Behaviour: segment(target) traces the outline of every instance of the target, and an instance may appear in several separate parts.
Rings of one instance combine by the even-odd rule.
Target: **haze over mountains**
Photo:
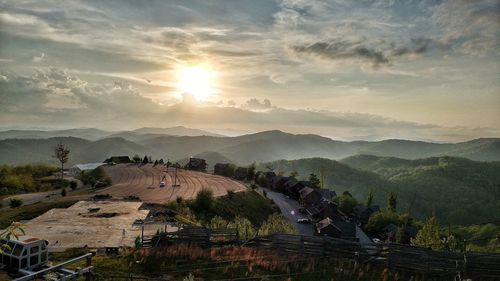
[[[411,159],[415,159],[438,156],[456,156],[478,161],[500,161],[500,138],[486,138],[457,143],[436,143],[404,140],[364,141],[345,142],[310,134],[306,135],[296,135],[274,130],[234,137],[226,137],[201,130],[180,127],[164,128],[144,128],[132,131],[115,133],[94,129],[78,129],[58,131],[10,131],[0,132],[0,164],[9,164],[44,162],[54,162],[51,156],[55,144],[63,141],[71,150],[70,164],[86,162],[99,162],[111,155],[151,155],[155,160],[160,158],[176,161],[200,154],[207,156],[209,162],[221,159],[245,165],[254,162],[266,162],[284,159],[297,159],[315,157],[334,159],[340,159],[355,155],[364,154]]]

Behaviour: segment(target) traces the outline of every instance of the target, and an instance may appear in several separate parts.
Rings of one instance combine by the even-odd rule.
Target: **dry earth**
[[[154,166],[150,164],[141,165],[137,164],[120,164],[112,166],[107,166],[106,169],[113,182],[113,186],[97,191],[101,194],[109,194],[116,198],[125,197],[131,195],[139,197],[141,201],[148,203],[164,203],[173,200],[179,197],[186,199],[193,199],[202,188],[207,188],[213,191],[214,196],[221,196],[226,195],[228,190],[232,190],[236,192],[244,191],[247,188],[242,184],[236,181],[221,176],[205,173],[178,169],[177,174],[177,182],[178,186],[173,186],[175,175],[175,168],[167,168],[162,165]],[[165,181],[165,187],[160,187],[160,181]]]

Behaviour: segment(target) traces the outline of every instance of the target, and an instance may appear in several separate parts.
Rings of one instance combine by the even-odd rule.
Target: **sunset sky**
[[[277,129],[295,133],[313,133],[345,140],[399,138],[446,141],[460,141],[480,137],[500,137],[500,1],[426,0],[359,1],[343,0],[319,1],[308,0],[196,1],[0,1],[0,129],[93,127],[111,130],[122,130],[148,126],[163,127],[179,125],[201,128],[232,134]]]

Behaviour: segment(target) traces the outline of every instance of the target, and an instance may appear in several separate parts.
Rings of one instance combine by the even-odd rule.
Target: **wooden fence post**
[[[92,266],[92,255],[91,257],[90,255],[86,257],[86,267],[88,267]],[[91,281],[92,279],[92,273],[90,272],[86,274],[86,281]]]

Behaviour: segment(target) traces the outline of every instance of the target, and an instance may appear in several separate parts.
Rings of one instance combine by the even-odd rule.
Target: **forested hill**
[[[219,158],[225,158],[233,162],[245,165],[255,162],[267,162],[282,159],[292,160],[313,157],[321,157],[331,159],[340,159],[359,154],[364,154],[411,159],[440,156],[451,156],[462,157],[477,161],[500,161],[500,139],[478,139],[466,142],[441,144],[426,142],[403,140],[387,140],[375,142],[358,141],[352,142],[337,141],[332,139],[316,135],[298,135],[277,131],[269,131],[235,137],[218,137],[205,135],[199,136],[178,136],[159,134],[157,130],[150,129],[137,132],[125,132],[97,140],[91,140],[73,137],[42,138],[24,139],[10,139],[0,140],[0,164],[11,164],[41,162],[48,162],[52,160],[50,156],[54,143],[61,141],[69,146],[74,152],[69,159],[71,163],[93,162],[101,161],[111,155],[149,155],[157,159],[161,158],[173,160],[187,158],[191,156],[209,152],[219,153]]]
[[[462,158],[448,157],[437,157],[414,160],[408,160],[390,157],[381,157],[365,155],[346,158],[339,162],[326,159],[317,158],[288,161],[278,161],[260,165],[261,170],[270,164],[279,172],[289,173],[296,170],[300,177],[306,178],[311,172],[319,175],[323,174],[325,179],[325,185],[339,192],[346,190],[350,191],[358,200],[364,200],[371,188],[375,193],[375,202],[385,207],[387,192],[392,191],[398,195],[398,209],[402,211],[410,210],[413,216],[421,219],[431,215],[434,210],[443,223],[460,224],[474,223],[500,219],[500,162],[477,162]]]

